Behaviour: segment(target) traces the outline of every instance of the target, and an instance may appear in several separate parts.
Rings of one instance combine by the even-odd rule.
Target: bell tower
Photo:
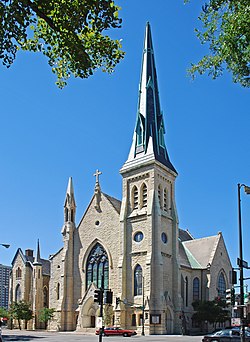
[[[178,308],[179,265],[178,260],[178,218],[175,203],[175,181],[177,173],[169,158],[164,138],[165,128],[163,114],[160,107],[160,103],[150,23],[147,23],[146,28],[142,61],[141,78],[139,88],[138,105],[134,135],[129,155],[127,160],[120,171],[123,178],[123,195],[120,221],[121,219],[121,247],[120,266],[122,270],[123,285],[121,291],[123,300],[135,304],[135,306],[144,305],[144,312],[133,311],[132,305],[129,310],[121,306],[121,319],[126,326],[131,325],[131,317],[136,325],[140,325],[149,333],[163,334],[176,332],[174,324],[179,313],[172,308]],[[144,325],[139,321],[144,320]]]

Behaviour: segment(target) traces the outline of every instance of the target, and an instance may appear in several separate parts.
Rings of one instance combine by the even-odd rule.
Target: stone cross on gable
[[[95,173],[92,175],[96,177],[96,184],[99,184],[99,175],[100,175],[103,173],[101,172],[97,169]]]

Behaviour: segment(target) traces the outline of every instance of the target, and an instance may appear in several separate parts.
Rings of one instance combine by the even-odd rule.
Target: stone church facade
[[[104,311],[109,320],[107,324],[136,329],[139,334],[144,330],[145,334],[171,334],[195,330],[195,323],[191,318],[193,313],[192,302],[197,299],[211,300],[218,296],[225,296],[225,290],[231,286],[230,273],[232,268],[222,234],[198,239],[193,238],[189,231],[180,229],[175,200],[175,181],[177,173],[169,158],[164,139],[165,128],[160,103],[150,24],[146,25],[138,106],[134,135],[128,159],[119,171],[122,177],[122,201],[116,199],[102,192],[99,179],[100,171],[96,171],[96,181],[93,196],[79,224],[75,223],[76,205],[72,178],[69,179],[64,207],[64,222],[62,230],[63,247],[47,260],[41,258],[39,242],[35,257],[32,250],[23,251],[18,249],[12,263],[11,294],[11,301],[25,300],[31,303],[35,318],[29,322],[31,328],[43,328],[43,324],[39,321],[39,310],[44,307],[55,308],[55,316],[49,324],[49,329],[65,331],[94,329],[100,312],[99,306],[94,300],[94,291],[101,287],[103,278],[105,290],[111,289],[113,293],[113,304],[105,307]]]

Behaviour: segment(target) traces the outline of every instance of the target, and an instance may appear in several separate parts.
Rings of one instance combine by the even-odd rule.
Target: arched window
[[[184,283],[185,285],[184,279],[182,274],[181,277],[181,296],[184,304]]]
[[[44,307],[48,307],[48,290],[46,286],[43,288],[43,305]]]
[[[221,272],[218,279],[218,287],[217,285],[218,293],[218,297],[225,298],[226,294],[226,283],[225,278],[223,273]]]
[[[158,198],[160,207],[162,210],[162,192],[161,185],[159,185],[158,188]]]
[[[134,296],[141,295],[142,295],[142,269],[140,265],[139,264],[135,267],[134,274]]]
[[[199,293],[200,291],[200,284],[199,277],[198,279],[197,277],[193,279],[193,301],[199,300],[200,298],[199,299],[200,295]]]
[[[186,306],[188,306],[188,279],[186,276],[185,281],[185,293],[186,297],[185,295],[186,299],[185,297],[186,300],[185,303],[186,301]]]
[[[168,195],[166,187],[164,190],[163,197],[163,205],[164,211],[167,211],[168,209],[168,197],[167,199]]]
[[[60,298],[60,283],[57,283],[57,300],[61,299]]]
[[[147,187],[145,183],[144,182],[141,189],[142,197],[142,208],[148,207],[147,206]]]
[[[133,209],[138,209],[138,190],[136,186],[134,186],[132,190],[132,205]]]
[[[136,144],[136,146],[138,146],[142,145],[142,140],[143,142],[142,135],[142,129],[139,123],[136,130],[137,135]]]
[[[16,271],[16,277],[17,279],[21,279],[22,277],[22,272],[19,266]]]
[[[21,287],[19,283],[16,287],[15,294],[15,301],[17,302],[21,301]]]
[[[108,257],[107,253],[101,244],[97,243],[91,251],[88,257],[87,262],[86,269],[87,267],[86,280],[86,289],[93,281],[98,288],[102,287],[102,274],[104,278],[104,289],[108,289],[109,279],[109,266]]]

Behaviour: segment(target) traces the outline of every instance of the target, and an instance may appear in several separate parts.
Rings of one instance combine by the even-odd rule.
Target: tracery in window
[[[217,285],[218,293],[218,297],[225,298],[226,294],[226,283],[225,278],[223,273],[221,272],[218,279],[218,287]]]
[[[142,208],[148,207],[147,206],[147,187],[145,183],[144,182],[141,189],[142,195]]]
[[[102,286],[102,274],[104,278],[104,289],[108,289],[109,281],[108,283],[109,275],[109,264],[108,257],[107,253],[101,244],[97,243],[93,248],[90,253],[87,260],[86,286],[86,289],[92,282],[99,288],[103,287]]]
[[[200,295],[200,282],[198,277],[195,277],[193,281],[193,301],[199,300],[200,298],[199,299]]]
[[[142,269],[140,265],[138,264],[137,264],[134,270],[134,296],[141,295],[142,295]]]

